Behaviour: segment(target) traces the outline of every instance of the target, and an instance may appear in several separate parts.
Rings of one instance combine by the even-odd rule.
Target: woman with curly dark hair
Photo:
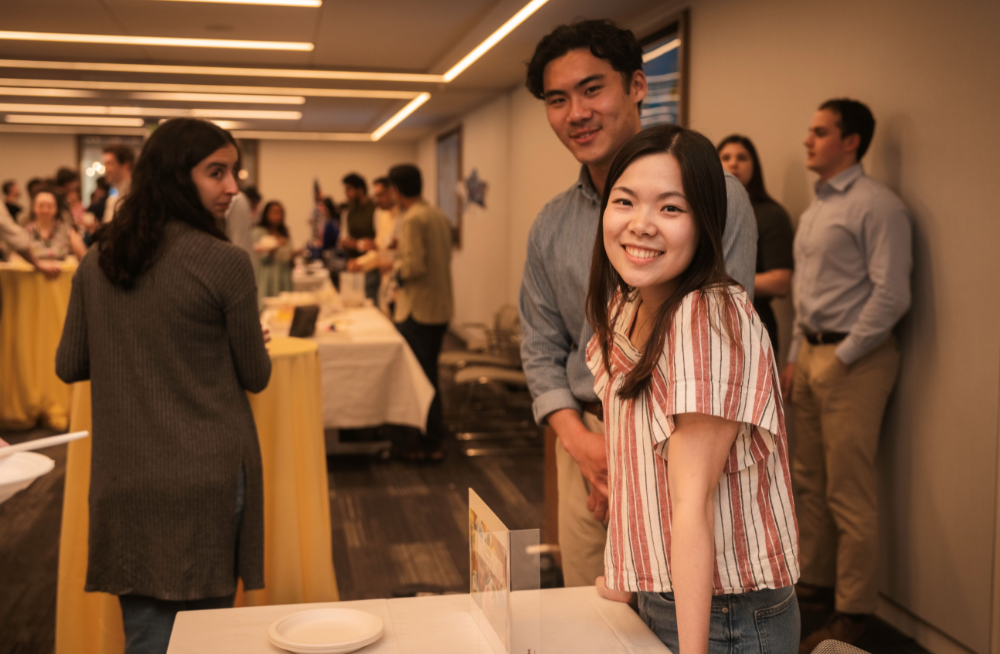
[[[217,226],[237,191],[239,152],[232,135],[207,121],[175,118],[160,126],[149,139],[135,168],[131,188],[112,220],[95,234],[95,243],[78,268],[56,362],[58,375],[66,382],[92,381],[92,444],[87,591],[119,595],[128,653],[165,652],[177,611],[232,606],[239,577],[247,589],[263,588],[263,502],[261,461],[255,424],[246,393],[263,391],[270,377],[270,362],[258,318],[256,283],[248,253],[229,243]]]

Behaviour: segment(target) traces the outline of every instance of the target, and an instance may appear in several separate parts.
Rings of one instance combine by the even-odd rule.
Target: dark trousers
[[[421,447],[429,452],[440,449],[445,437],[442,406],[439,389],[438,360],[442,348],[444,336],[447,330],[447,324],[425,324],[415,321],[412,316],[400,323],[396,323],[397,330],[401,333],[414,353],[426,375],[434,388],[435,394],[428,413],[426,434],[422,439]]]
[[[125,646],[125,654],[165,654],[168,647],[176,614],[181,611],[232,608],[236,594],[228,596],[189,601],[167,601],[145,596],[131,595],[119,596],[126,639]]]

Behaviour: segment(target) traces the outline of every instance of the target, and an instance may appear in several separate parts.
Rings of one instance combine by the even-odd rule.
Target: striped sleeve
[[[663,355],[654,374],[649,403],[654,425],[651,435],[661,456],[666,456],[666,442],[675,427],[674,416],[684,413],[702,413],[742,423],[727,468],[727,473],[743,469],[765,459],[775,448],[775,435],[779,430],[780,404],[776,369],[768,335],[746,294],[730,289],[731,303],[724,302],[723,291],[695,292],[686,296],[675,314]],[[725,329],[726,320],[732,329]]]

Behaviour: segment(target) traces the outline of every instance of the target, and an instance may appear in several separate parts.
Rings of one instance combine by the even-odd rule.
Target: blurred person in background
[[[232,607],[240,578],[246,590],[264,587],[264,528],[262,464],[256,428],[246,392],[261,392],[269,383],[271,364],[259,320],[254,274],[248,255],[228,242],[217,226],[237,191],[239,152],[232,135],[207,121],[177,117],[159,126],[144,146],[131,192],[123,199],[113,221],[97,231],[96,242],[75,275],[65,325],[56,356],[56,372],[67,383],[91,380],[93,429],[89,499],[89,548],[85,590],[119,596],[127,654],[165,654],[178,611]]]
[[[257,253],[254,249],[253,230],[254,226],[257,221],[257,210],[261,201],[261,196],[255,186],[249,186],[235,196],[225,217],[225,232],[233,244],[248,252],[252,261],[256,262]]]
[[[104,148],[102,160],[105,170],[104,175],[115,192],[111,194],[106,202],[105,209],[102,219],[104,223],[111,221],[114,215],[116,205],[121,202],[129,192],[131,184],[132,172],[136,162],[135,152],[130,147],[123,144],[113,144]]]
[[[341,246],[349,260],[354,259],[375,248],[374,240],[376,235],[374,217],[375,205],[369,197],[365,180],[355,172],[344,177],[342,181],[347,200],[345,214],[341,227]],[[365,296],[377,303],[380,273],[376,270],[365,272]]]
[[[15,180],[9,180],[4,182],[2,187],[4,198],[5,207],[10,217],[16,220],[18,215],[22,210],[22,207],[17,203],[21,195],[21,191]]]
[[[100,225],[94,214],[88,212],[83,204],[81,194],[81,182],[79,173],[72,169],[66,168],[60,168],[57,172],[55,177],[57,193],[60,195],[63,207],[61,214],[63,219],[84,237],[84,243],[89,245],[90,236]]]
[[[435,390],[435,395],[429,410],[425,435],[415,449],[404,453],[404,458],[415,461],[440,461],[444,456],[443,446],[445,435],[438,379],[438,360],[448,325],[453,316],[453,296],[451,272],[452,233],[448,218],[438,209],[428,204],[422,197],[422,177],[419,169],[412,165],[398,165],[389,170],[388,180],[398,193],[400,209],[402,213],[398,244],[398,258],[394,265],[394,276],[398,285],[393,319],[397,328],[409,345]]]
[[[110,190],[110,185],[105,176],[100,176],[95,180],[96,186],[90,197],[90,203],[86,210],[96,217],[103,217]]]
[[[377,306],[391,316],[391,305],[395,289],[391,282],[391,273],[396,256],[400,221],[399,216],[398,195],[391,186],[388,178],[381,177],[373,181],[373,198],[376,209],[374,217],[376,235],[372,244],[364,244],[367,250],[364,254],[348,263],[348,271],[381,271]]]
[[[767,330],[775,353],[779,352],[777,323],[770,302],[773,297],[786,297],[790,291],[794,264],[792,249],[794,234],[790,219],[785,209],[768,195],[764,186],[762,169],[756,149],[749,138],[739,135],[731,135],[720,142],[717,149],[724,168],[738,179],[747,190],[756,219],[758,236],[757,245],[756,270],[754,281],[754,307]]]
[[[86,247],[80,234],[62,218],[61,213],[65,211],[62,197],[54,187],[44,187],[34,195],[25,230],[30,240],[30,247],[36,259],[63,260],[72,254],[81,260],[86,253]]]
[[[41,259],[35,256],[32,250],[30,237],[26,231],[13,220],[5,206],[0,206],[0,242],[15,252],[51,280],[59,276],[60,270],[59,266],[50,261]],[[2,310],[2,298],[0,298],[0,310]]]
[[[258,296],[262,308],[264,298],[276,296],[283,292],[289,292],[293,290],[292,274],[293,260],[298,253],[291,243],[288,229],[285,223],[285,209],[279,201],[270,201],[264,206],[259,223],[252,229],[253,248],[257,255],[255,266]]]
[[[37,177],[29,180],[26,186],[29,198],[33,198],[35,194],[41,188],[48,183],[47,181]]]

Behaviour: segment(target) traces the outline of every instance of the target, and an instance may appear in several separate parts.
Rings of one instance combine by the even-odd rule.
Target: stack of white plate
[[[51,471],[54,466],[54,461],[49,457],[33,452],[18,452],[0,459],[0,505],[18,492],[26,488],[37,478]]]
[[[360,649],[378,640],[382,635],[384,626],[381,617],[353,609],[329,608],[304,611],[281,618],[270,625],[269,640],[274,646],[299,654],[346,654]]]

